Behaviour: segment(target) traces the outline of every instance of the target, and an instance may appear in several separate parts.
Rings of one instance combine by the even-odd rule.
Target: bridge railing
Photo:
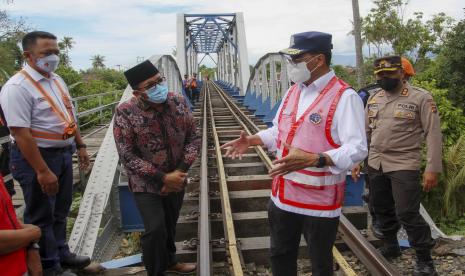
[[[269,123],[272,121],[283,96],[290,86],[290,81],[287,74],[287,68],[288,62],[283,56],[277,53],[268,53],[259,59],[254,67],[249,80],[246,93],[244,100],[244,105],[255,111],[255,115],[262,117],[265,122]]]
[[[105,118],[110,119],[113,114],[114,108],[119,102],[120,97],[123,93],[123,90],[117,90],[98,94],[87,95],[78,97],[72,99],[74,105],[77,112],[76,116],[78,120],[78,126],[82,129],[86,128],[90,126],[95,123],[101,123]]]
[[[232,96],[241,97],[244,106],[253,111],[256,116],[262,119],[262,120],[270,125],[276,113],[282,98],[291,85],[290,81],[287,74],[287,67],[288,63],[287,59],[278,53],[268,53],[259,59],[253,69],[252,69],[245,96],[239,96],[238,89],[237,87],[232,87],[232,85],[221,80],[217,82],[227,91],[231,91]]]
[[[113,134],[113,119],[101,145],[92,170],[90,174],[69,241],[70,249],[76,254],[88,256],[95,260],[100,260],[106,258],[102,255],[106,250],[103,249],[114,244],[110,242],[114,234],[121,228],[125,231],[131,231],[140,230],[144,226],[134,223],[140,221],[137,214],[132,213],[121,216],[121,212],[125,212],[127,204],[133,204],[132,196],[128,191],[128,180],[123,168],[120,165]],[[153,56],[150,60],[161,72],[167,79],[168,87],[170,91],[182,91],[182,81],[179,69],[173,57],[169,55]],[[132,90],[129,85],[125,90],[121,98],[120,103],[128,100],[132,95]]]

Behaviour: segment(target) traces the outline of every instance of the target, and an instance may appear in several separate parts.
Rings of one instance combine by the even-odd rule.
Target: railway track
[[[238,137],[241,131],[252,134],[267,126],[252,116],[245,108],[241,107],[214,82],[204,83],[203,92],[202,111],[198,116],[201,120],[203,142],[200,162],[192,169],[198,177],[198,194],[194,191],[194,197],[198,199],[198,212],[194,216],[198,226],[189,228],[197,232],[188,236],[198,237],[179,244],[180,255],[191,255],[183,260],[196,258],[199,265],[198,275],[226,274],[233,275],[253,275],[250,266],[269,266],[269,251],[270,245],[267,215],[267,205],[269,201],[271,182],[268,171],[271,167],[271,157],[260,147],[251,147],[243,156],[241,160],[225,158],[221,145]],[[372,275],[400,275],[374,248],[350,222],[346,217],[342,215],[339,232],[341,248],[349,248],[365,266]],[[357,275],[335,246],[332,251],[340,272],[345,275]],[[305,242],[302,238],[299,251],[299,258],[308,258]],[[182,224],[193,217],[192,213],[186,215],[186,209],[191,209],[188,202],[181,220]]]

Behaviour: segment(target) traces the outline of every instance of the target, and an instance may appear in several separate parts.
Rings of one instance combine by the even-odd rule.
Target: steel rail
[[[199,208],[200,214],[198,226],[199,240],[199,249],[197,259],[198,267],[198,275],[212,275],[211,266],[212,260],[210,238],[211,233],[209,216],[210,214],[209,193],[208,178],[208,152],[207,113],[207,99],[206,95],[207,85],[203,87],[204,92],[202,114],[202,138],[201,159],[199,191]]]
[[[360,260],[364,264],[368,270],[372,275],[384,275],[388,276],[401,275],[361,234],[350,222],[344,215],[341,215],[340,220],[339,228],[339,232],[341,236],[344,241]]]
[[[223,162],[222,152],[220,148],[219,136],[216,130],[214,114],[210,96],[210,91],[207,86],[206,95],[208,103],[208,107],[209,111],[211,128],[214,142],[218,172],[218,181],[220,190],[220,194],[223,216],[223,224],[227,247],[228,256],[231,263],[231,274],[235,276],[239,276],[243,275],[242,265],[235,233],[234,223],[230,203],[229,193],[227,184],[226,175]]]
[[[342,213],[340,219],[339,232],[341,233],[343,240],[373,275],[400,275],[388,261],[381,255],[377,251],[360,233]],[[235,110],[234,116],[236,117],[240,116],[258,131],[260,130],[253,122],[230,98],[218,85],[214,84],[222,98],[230,104]],[[350,266],[337,249],[336,247],[333,247],[333,252],[334,258],[346,275],[357,275],[350,267]],[[271,166],[271,159],[265,158],[266,162]]]

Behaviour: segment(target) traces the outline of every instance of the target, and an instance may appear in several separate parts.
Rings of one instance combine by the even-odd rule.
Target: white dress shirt
[[[8,126],[13,127],[32,128],[39,131],[59,134],[63,134],[64,129],[67,125],[56,113],[52,111],[50,105],[32,83],[26,79],[24,75],[18,72],[7,81],[0,93],[0,104],[3,110]],[[54,82],[54,79],[58,81],[71,100],[69,92],[65,83],[57,74],[51,73],[49,78],[45,77],[28,65],[22,68],[30,75],[32,79],[40,84],[64,114],[69,114],[64,103],[59,89]],[[52,140],[35,138],[39,147],[64,147],[70,145],[74,142],[74,136],[66,140]],[[76,115],[76,111],[73,106],[73,115]]]
[[[329,150],[325,152],[331,159],[335,165],[328,167],[332,174],[337,174],[344,173],[351,169],[357,164],[366,158],[368,152],[367,147],[365,127],[365,120],[363,103],[360,97],[352,88],[348,88],[342,95],[336,109],[331,128],[331,134],[335,143],[342,145],[338,148]],[[301,94],[298,105],[297,116],[297,121],[306,110],[315,100],[319,94],[336,74],[332,70],[309,85],[300,84]],[[283,104],[282,100],[274,119],[272,127],[257,133],[266,147],[271,151],[276,151],[276,142],[278,135],[278,119]],[[287,98],[288,90],[282,99]]]

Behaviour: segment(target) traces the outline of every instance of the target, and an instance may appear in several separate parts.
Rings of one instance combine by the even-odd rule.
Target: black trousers
[[[141,238],[141,244],[143,257],[141,257],[147,270],[148,276],[156,276],[163,275],[167,268],[177,263],[176,259],[175,234],[175,230],[180,211],[183,201],[184,191],[177,193],[171,193],[166,196],[162,196],[152,193],[134,193],[135,202],[143,220],[145,231]]]
[[[397,233],[402,224],[407,233],[410,245],[417,251],[429,251],[434,245],[434,241],[431,236],[431,231],[429,226],[419,212],[420,206],[421,187],[420,182],[420,172],[415,170],[408,170],[396,171],[384,173],[382,169],[378,170],[368,166],[368,171],[373,202],[372,203],[380,229],[387,241],[395,241]]]
[[[336,237],[339,221],[339,217],[333,218],[317,217],[307,216],[285,211],[280,209],[270,200],[268,207],[268,216],[270,225],[271,241],[271,258],[272,272],[274,276],[292,276],[297,275],[297,263],[298,251],[302,233],[308,245],[308,250],[312,263],[312,275],[317,276],[322,276],[333,275],[333,257],[332,250]]]

